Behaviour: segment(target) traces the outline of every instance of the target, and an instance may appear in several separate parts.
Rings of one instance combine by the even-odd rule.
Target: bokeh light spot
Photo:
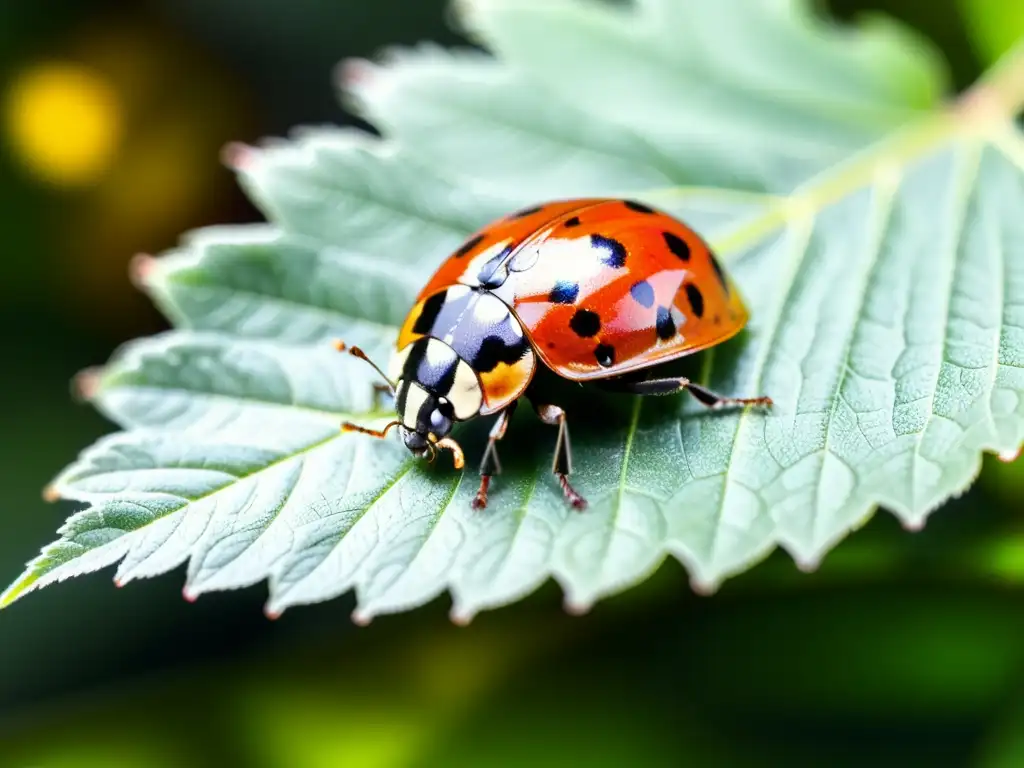
[[[123,131],[123,112],[117,92],[101,75],[79,64],[51,62],[34,66],[15,78],[5,98],[4,123],[14,155],[36,176],[49,183],[61,186],[76,186],[90,184],[100,177],[109,166],[116,152]]]

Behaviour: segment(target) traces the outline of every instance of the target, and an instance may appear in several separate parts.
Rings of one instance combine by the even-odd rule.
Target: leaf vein
[[[928,416],[920,431],[916,434],[911,455],[911,468],[909,473],[911,510],[915,511],[919,509],[917,476],[918,461],[925,458],[921,455],[924,438],[930,425],[938,415],[935,411],[936,398],[941,377],[942,365],[953,362],[948,360],[949,324],[951,314],[955,277],[960,259],[959,253],[972,192],[980,169],[982,149],[981,144],[972,144],[969,148],[973,151],[963,162],[966,167],[960,170],[963,176],[959,181],[957,217],[954,224],[955,228],[951,242],[951,255],[949,267],[949,284],[944,296],[942,328],[944,328],[939,361],[929,396]]]
[[[766,324],[766,337],[759,350],[754,365],[754,374],[751,378],[759,390],[763,385],[763,376],[787,310],[795,298],[795,276],[800,270],[809,255],[813,224],[812,220],[802,220],[788,258],[780,269],[788,265],[786,288],[778,305],[778,309]],[[726,506],[733,471],[741,442],[741,434],[749,419],[750,409],[745,408],[740,412],[722,479],[723,488],[719,503],[716,506],[712,536],[708,546],[708,558],[714,559]]]
[[[873,275],[883,252],[886,236],[890,228],[898,192],[899,181],[892,179],[889,183],[873,187],[871,196],[882,198],[876,203],[878,210],[874,213],[878,218],[878,225],[870,244],[862,279],[858,283],[858,300],[853,323],[844,341],[839,377],[834,388],[832,406],[826,419],[821,461],[818,465],[818,475],[815,486],[809,541],[812,546],[816,546],[821,519],[822,500],[821,496],[824,486],[826,457],[831,455],[837,458],[852,471],[855,477],[857,472],[831,449],[832,429],[840,403],[849,406],[842,391],[851,367],[851,357],[858,331],[861,325]],[[869,444],[861,429],[858,419],[858,429]]]

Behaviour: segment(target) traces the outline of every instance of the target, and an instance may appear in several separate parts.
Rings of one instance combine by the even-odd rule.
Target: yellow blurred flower
[[[122,137],[124,117],[117,91],[100,75],[87,67],[73,63],[49,62],[30,67],[15,79],[5,97],[4,123],[14,155],[35,175],[47,182],[60,186],[79,186],[94,183],[110,166]]]

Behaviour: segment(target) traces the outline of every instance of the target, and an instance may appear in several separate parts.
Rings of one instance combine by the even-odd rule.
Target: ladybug
[[[738,398],[721,396],[683,377],[642,379],[622,376],[717,345],[741,331],[749,316],[736,288],[701,237],[682,222],[645,204],[625,199],[573,199],[538,205],[509,215],[477,231],[446,259],[418,296],[399,333],[389,377],[359,349],[337,341],[336,347],[370,363],[389,384],[398,418],[377,431],[346,422],[341,428],[383,438],[396,426],[413,455],[434,457],[438,450],[451,450],[456,468],[464,466],[463,451],[449,434],[455,423],[497,413],[479,469],[482,480],[472,506],[485,508],[491,476],[502,471],[497,451],[520,397],[528,396],[542,422],[558,428],[552,469],[569,503],[582,510],[587,502],[570,484],[571,450],[565,412],[556,404],[535,401],[530,385],[540,365],[567,379],[640,395],[667,395],[685,389],[710,409],[733,405],[772,405],[770,397]]]

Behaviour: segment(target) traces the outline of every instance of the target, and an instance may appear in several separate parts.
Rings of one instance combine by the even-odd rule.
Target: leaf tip
[[[450,610],[449,615],[450,621],[455,625],[461,627],[468,626],[472,621],[475,615],[473,611],[469,609],[457,607],[454,607]]]
[[[705,579],[698,577],[694,577],[690,579],[690,586],[692,591],[699,596],[704,597],[709,597],[716,593],[719,587],[719,583],[711,579]]]
[[[128,267],[129,278],[134,285],[141,290],[147,289],[151,284],[157,268],[156,260],[151,254],[145,253],[137,253],[130,259]]]
[[[182,596],[184,600],[190,603],[194,603],[198,600],[199,594],[197,591],[186,585],[182,590]]]
[[[263,611],[264,615],[268,620],[273,621],[279,620],[285,611],[272,608],[269,603],[264,606]]]
[[[258,152],[256,148],[243,142],[237,142],[233,141],[226,144],[222,149],[220,155],[222,163],[231,170],[237,172],[244,172],[250,170],[255,162]]]
[[[909,532],[920,532],[925,526],[927,520],[923,516],[919,518],[907,519],[901,519],[901,524],[904,529]]]
[[[102,372],[101,368],[96,366],[92,366],[77,373],[72,380],[72,396],[77,400],[81,402],[88,402],[92,400],[98,391]]]
[[[1007,463],[1011,463],[1015,461],[1020,457],[1022,450],[1022,446],[1019,446],[1015,449],[1011,449],[998,453],[997,456],[1000,461]]]
[[[564,611],[573,616],[582,616],[588,614],[593,605],[593,601],[567,597],[563,602]]]
[[[364,58],[353,57],[342,60],[336,67],[333,76],[336,83],[342,90],[357,90],[368,85],[374,77],[377,67],[374,63]]]
[[[821,558],[816,556],[810,556],[806,557],[799,557],[795,558],[795,562],[798,569],[802,572],[807,574],[812,573],[818,570],[821,564]]]
[[[362,627],[366,627],[372,622],[373,616],[371,613],[365,610],[357,608],[352,612],[351,617],[352,622],[358,626]]]
[[[50,503],[58,502],[62,497],[60,493],[54,485],[51,484],[44,487],[41,494],[44,501]]]

